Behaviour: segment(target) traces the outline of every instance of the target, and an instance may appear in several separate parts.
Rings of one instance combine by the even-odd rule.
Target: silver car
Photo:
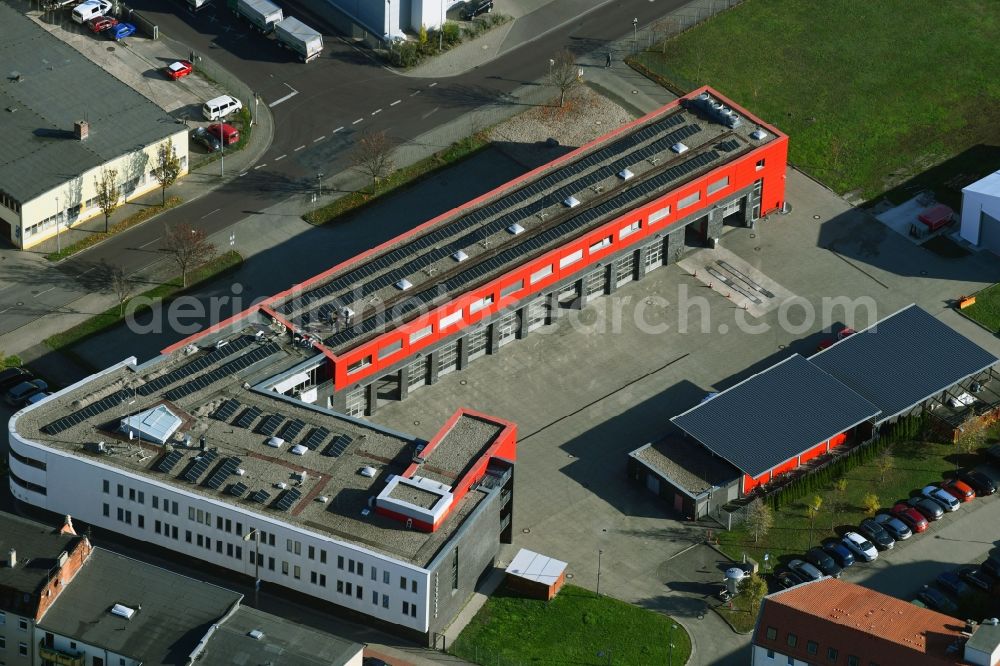
[[[854,553],[856,557],[866,562],[871,562],[878,558],[878,551],[872,543],[856,532],[847,532],[842,539],[843,544]]]
[[[818,580],[824,576],[822,572],[812,564],[799,559],[794,559],[788,562],[788,568],[799,575],[807,581],[813,581]]]
[[[922,489],[921,494],[925,497],[934,501],[941,505],[943,509],[949,512],[956,511],[961,505],[960,501],[955,497],[940,487],[933,485],[928,485]]]

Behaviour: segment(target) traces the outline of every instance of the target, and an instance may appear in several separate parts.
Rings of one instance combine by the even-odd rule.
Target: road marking
[[[343,130],[345,128],[342,126],[335,129],[334,129],[332,133],[337,133]]]
[[[420,92],[422,91],[418,90],[410,94],[410,97],[420,94]]]
[[[355,125],[361,123],[363,120],[363,118],[359,118],[352,123],[352,125]]]
[[[321,141],[326,138],[325,135],[322,135],[312,141],[314,142],[312,143],[316,143]]]
[[[275,161],[279,161],[283,159],[288,155],[284,154],[275,159]]]
[[[267,165],[265,164],[260,164],[262,165],[253,166],[254,170],[257,170]]]
[[[381,112],[383,108],[379,108],[371,113],[372,116],[374,116]]]
[[[8,307],[3,310],[0,310],[0,314],[1,314],[5,313],[11,309],[12,308]]]
[[[84,271],[79,274],[79,278],[94,270],[98,267],[94,266]]]
[[[248,172],[244,171],[239,174],[239,177],[241,177],[245,176]]]
[[[55,287],[54,286],[42,291],[35,295],[37,296],[35,297],[40,296],[53,290]]]
[[[430,83],[428,87],[435,87],[437,84],[437,82]]]
[[[427,118],[438,110],[439,110],[439,107],[436,107],[430,111],[422,116],[421,118],[422,120]]]
[[[139,245],[139,249],[142,249],[146,247],[159,241],[161,237],[158,237],[148,242],[140,246]]]
[[[218,208],[204,215],[199,219],[204,219],[209,216],[221,210],[221,208]]]
[[[396,100],[390,104],[390,107],[400,104],[402,100]]]
[[[288,83],[284,83],[292,92],[272,102],[268,106],[272,108],[285,101],[293,97],[298,94],[298,91],[293,88]]]
[[[297,147],[295,148],[293,152],[297,152],[305,148],[305,146],[304,144]]]

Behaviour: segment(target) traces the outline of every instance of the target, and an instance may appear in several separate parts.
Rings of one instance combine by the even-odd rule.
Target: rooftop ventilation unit
[[[254,639],[259,641],[264,637],[264,633],[257,629],[249,631],[248,636]]]
[[[768,133],[760,128],[751,133],[752,138],[757,141],[762,141],[768,137]]]
[[[359,472],[361,475],[367,478],[373,478],[377,475],[377,470],[370,466],[365,466],[360,469]]]
[[[129,620],[133,617],[136,611],[135,609],[116,603],[111,609],[111,614]]]
[[[626,168],[617,173],[618,177],[624,181],[628,181],[634,177],[634,173]]]
[[[397,282],[395,286],[401,291],[405,291],[411,289],[413,285],[408,279],[404,278]]]
[[[703,112],[713,120],[730,128],[735,128],[741,126],[742,120],[740,116],[707,93],[703,92],[691,101],[690,104]]]
[[[309,450],[304,446],[300,444],[291,448],[290,452],[294,455],[302,456]]]
[[[270,437],[266,442],[267,446],[274,448],[281,448],[285,443],[283,439],[279,437]]]
[[[570,196],[564,199],[562,203],[568,208],[574,208],[580,205],[580,201],[574,196]]]
[[[682,154],[688,151],[689,147],[682,142],[678,142],[671,146],[671,150],[677,154]]]
[[[507,231],[513,235],[519,235],[525,231],[524,227],[517,223],[514,223],[507,227]]]
[[[455,251],[451,256],[456,262],[462,262],[468,259],[468,256],[466,252],[462,250]]]

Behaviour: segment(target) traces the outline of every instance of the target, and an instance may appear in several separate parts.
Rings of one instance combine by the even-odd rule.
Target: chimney
[[[74,122],[74,135],[78,140],[83,141],[87,139],[89,135],[89,122],[84,120]]]
[[[17,564],[17,554],[16,549],[12,548],[8,552],[8,564],[9,568],[15,568]]]
[[[60,530],[60,534],[75,536],[78,536],[73,525],[71,516],[67,514],[64,520],[64,524]]]

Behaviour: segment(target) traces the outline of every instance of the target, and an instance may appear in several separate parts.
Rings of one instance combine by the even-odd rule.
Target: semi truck
[[[297,53],[302,62],[307,63],[321,55],[323,47],[323,39],[320,33],[293,17],[288,17],[275,25],[274,32],[279,44]]]
[[[228,0],[229,6],[237,15],[247,20],[252,27],[263,33],[267,34],[273,31],[275,25],[283,19],[282,9],[268,0]]]

